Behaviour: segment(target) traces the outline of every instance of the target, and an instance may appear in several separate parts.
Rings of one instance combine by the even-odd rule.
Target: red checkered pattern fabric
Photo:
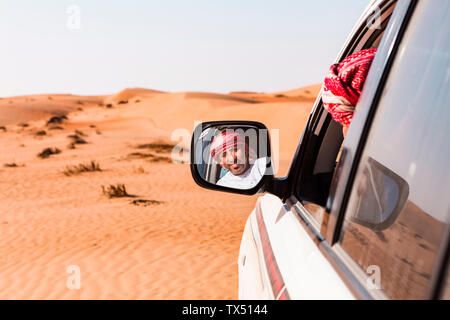
[[[232,148],[239,145],[246,146],[245,137],[238,133],[226,131],[221,134],[216,136],[213,140],[210,147],[211,157],[215,159],[218,162],[220,162],[219,156],[223,155],[223,152]]]
[[[329,70],[326,76],[323,84],[322,99],[324,108],[330,113],[334,120],[346,126],[350,125],[356,105],[360,96],[368,73],[377,50],[376,48],[372,48],[359,51],[345,58],[341,63],[332,65]]]

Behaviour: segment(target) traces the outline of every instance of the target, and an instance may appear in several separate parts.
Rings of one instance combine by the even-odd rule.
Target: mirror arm
[[[288,181],[287,177],[278,178],[272,177],[272,179],[268,181],[268,183],[264,186],[262,191],[270,193],[280,198],[284,201],[285,200],[289,197],[288,190],[289,190],[288,186]]]

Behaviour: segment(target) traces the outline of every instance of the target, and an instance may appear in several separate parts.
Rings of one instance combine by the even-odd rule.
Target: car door
[[[331,121],[330,117],[322,108],[320,94],[317,99],[294,159],[288,177],[290,190],[281,198],[271,194],[266,194],[258,199],[256,206],[246,224],[238,261],[239,273],[239,298],[244,299],[351,299],[355,297],[320,248],[319,244],[324,240],[325,232],[321,230],[325,209],[325,205],[337,155],[343,139],[340,126]],[[359,20],[337,59],[339,61],[353,52],[373,46],[377,46],[393,13],[397,1],[376,1],[374,5],[368,7]],[[380,28],[372,28],[370,22],[375,11],[379,13]]]

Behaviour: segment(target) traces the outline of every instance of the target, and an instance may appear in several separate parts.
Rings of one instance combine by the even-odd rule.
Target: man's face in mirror
[[[247,151],[244,145],[238,145],[223,151],[220,157],[220,165],[224,168],[228,170],[235,175],[240,175],[246,172],[249,167],[248,150]]]

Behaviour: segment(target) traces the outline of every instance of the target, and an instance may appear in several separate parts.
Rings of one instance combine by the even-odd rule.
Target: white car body
[[[342,280],[324,256],[302,225],[298,214],[288,209],[277,196],[266,194],[258,199],[257,203],[246,224],[241,244],[238,263],[239,275],[239,299],[355,299]],[[268,243],[268,235],[279,234],[269,238],[279,240]],[[279,270],[284,275],[284,279],[281,278]],[[284,296],[286,288],[289,296]],[[266,270],[273,270],[269,275]]]

